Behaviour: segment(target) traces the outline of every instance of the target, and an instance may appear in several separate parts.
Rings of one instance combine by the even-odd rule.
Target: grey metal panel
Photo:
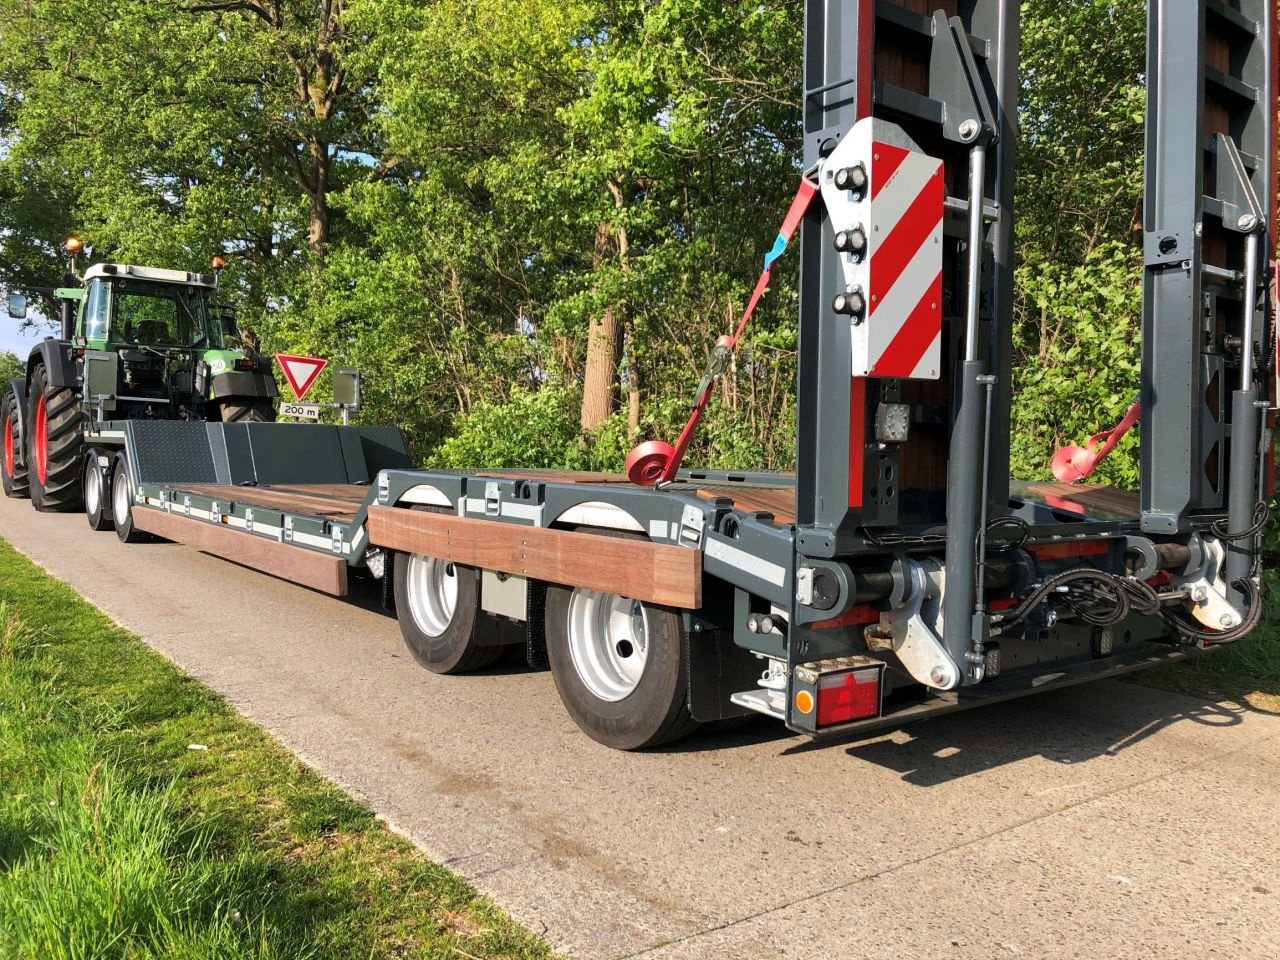
[[[388,426],[362,426],[343,428],[358,432],[361,439],[364,460],[369,472],[367,479],[371,480],[380,470],[406,468],[412,466],[404,433],[398,427]]]
[[[206,426],[203,422],[151,420],[122,421],[126,435],[128,455],[138,483],[213,483],[218,481]]]
[[[336,426],[277,423],[245,423],[252,454],[255,480],[260,484],[301,483],[347,483],[348,479]]]
[[[337,435],[345,470],[347,482],[354,483],[366,483],[370,481],[373,475],[366,463],[362,447],[362,439],[358,432],[348,429],[344,430],[339,427]]]
[[[219,428],[220,424],[211,424],[206,424],[207,436],[210,452],[214,467],[216,482],[220,484],[233,484],[232,474],[227,447],[225,430]]]

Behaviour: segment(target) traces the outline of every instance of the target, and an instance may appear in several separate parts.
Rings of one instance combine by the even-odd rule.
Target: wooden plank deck
[[[181,485],[181,490],[222,502],[235,503],[346,523],[353,522],[360,503],[368,492],[368,486],[335,484],[284,487],[215,485]],[[346,488],[345,493],[331,489],[328,493],[315,492],[326,488]]]

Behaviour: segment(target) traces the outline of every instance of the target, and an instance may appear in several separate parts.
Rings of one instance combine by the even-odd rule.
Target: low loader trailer
[[[93,443],[125,464],[108,482],[117,533],[142,532],[180,541],[334,594],[345,592],[352,567],[378,578],[414,657],[439,674],[479,670],[516,645],[532,667],[549,667],[565,707],[584,732],[609,747],[632,750],[671,741],[706,724],[760,713],[812,737],[841,736],[1212,652],[1245,636],[1262,617],[1260,538],[1273,492],[1276,308],[1268,296],[1276,251],[1277,10],[1274,0],[1154,0],[1149,4],[1139,406],[1141,449],[1138,492],[1075,482],[1016,483],[1009,479],[1019,15],[1017,0],[806,0],[802,183],[738,331],[718,343],[679,442],[641,444],[623,476],[522,469],[447,471],[411,469],[398,431],[381,428],[176,422],[105,423]],[[799,232],[798,460],[794,475],[681,469],[698,416],[793,233]],[[1061,460],[1083,478],[1098,456],[1077,449]]]

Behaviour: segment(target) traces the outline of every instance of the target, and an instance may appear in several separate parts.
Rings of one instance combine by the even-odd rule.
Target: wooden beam
[[[135,507],[133,511],[134,524],[138,529],[165,539],[188,545],[196,549],[313,589],[337,596],[345,596],[348,591],[348,565],[344,557],[327,555],[301,547],[267,539],[245,531],[152,509]]]
[[[646,541],[474,519],[374,504],[368,511],[369,543],[405,553],[436,557],[474,567],[605,592],[671,607],[695,610],[702,605],[701,550]]]

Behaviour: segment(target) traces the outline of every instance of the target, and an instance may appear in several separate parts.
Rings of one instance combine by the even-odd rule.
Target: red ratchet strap
[[[718,338],[708,372],[700,385],[689,417],[674,448],[662,441],[650,441],[639,445],[628,455],[626,464],[628,477],[636,484],[657,486],[674,480],[714,387],[769,284],[774,264],[782,255],[797,229],[819,188],[819,183],[805,175],[801,181],[771,249],[765,258],[764,266],[734,334]]]

